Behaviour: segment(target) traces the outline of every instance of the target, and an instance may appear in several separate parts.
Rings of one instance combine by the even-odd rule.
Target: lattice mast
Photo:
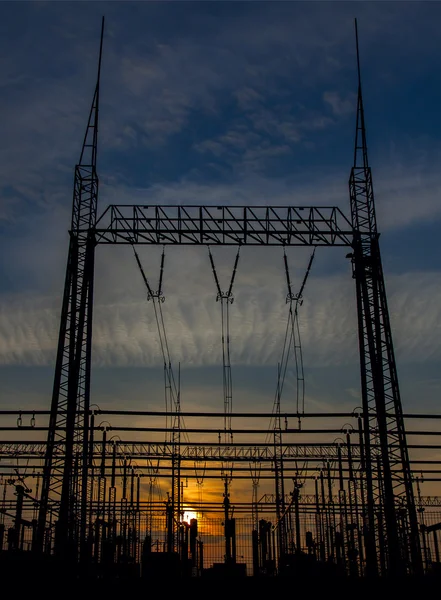
[[[93,288],[95,241],[94,230],[96,222],[99,181],[97,171],[98,129],[100,79],[104,24],[103,16],[101,30],[97,78],[92,103],[79,161],[75,168],[74,179],[73,204],[68,255],[60,324],[50,417],[44,467],[38,525],[38,546],[41,551],[48,535],[52,535],[47,526],[49,510],[56,522],[55,543],[55,553],[64,556],[69,553],[75,559],[79,543],[85,548],[87,506],[90,490],[87,486],[91,357]],[[55,453],[55,445],[65,452]]]
[[[368,575],[375,575],[378,571],[375,511],[380,503],[384,509],[384,549],[387,559],[387,569],[390,574],[421,573],[422,567],[417,520],[411,474],[397,374],[380,252],[376,218],[371,168],[369,167],[361,82],[357,22],[355,22],[358,80],[358,93],[354,161],[349,180],[351,214],[354,233],[352,258],[357,298],[361,376],[365,446],[365,465],[368,511],[366,538],[366,556]],[[402,508],[406,510],[410,534],[408,538],[399,539],[397,511]],[[374,452],[377,448],[381,458],[382,482],[381,491]],[[405,564],[406,553],[410,556],[410,564]]]

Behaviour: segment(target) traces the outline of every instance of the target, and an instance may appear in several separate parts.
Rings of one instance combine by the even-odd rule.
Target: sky
[[[17,2],[0,2],[0,409],[49,409],[68,245],[74,166],[78,160],[95,84],[101,19],[105,15],[101,84],[98,168],[100,183],[98,215],[110,204],[151,204],[337,206],[349,217],[348,180],[353,159],[357,82],[354,23],[357,18],[369,157],[372,170],[382,257],[404,412],[437,413],[441,386],[441,254],[440,249],[441,201],[439,171],[441,152],[441,3],[436,1],[258,2]],[[98,246],[96,257],[93,348],[92,403],[101,409],[164,409],[163,364],[154,314],[130,246]],[[361,405],[354,281],[345,248],[317,248],[299,314],[304,370],[306,412],[351,411]],[[242,248],[229,311],[234,410],[270,412],[273,404],[288,312],[282,248]],[[166,247],[163,312],[174,369],[180,368],[182,410],[223,411],[221,323],[220,305],[206,247]],[[286,249],[294,292],[299,290],[312,250],[309,246]],[[221,287],[228,288],[236,252],[235,248],[212,248]],[[137,249],[149,282],[157,285],[162,248],[142,246]],[[296,370],[291,363],[282,399],[283,410],[295,412]]]

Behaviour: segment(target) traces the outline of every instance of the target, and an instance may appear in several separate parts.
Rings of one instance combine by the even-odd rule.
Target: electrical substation
[[[98,63],[98,75],[79,161],[75,168],[71,228],[65,239],[69,247],[61,310],[52,395],[46,410],[1,411],[0,472],[0,569],[4,572],[60,573],[74,579],[292,578],[335,577],[361,580],[397,577],[434,577],[440,574],[441,485],[440,415],[406,413],[402,407],[375,212],[373,178],[368,159],[356,24],[358,87],[353,165],[349,173],[348,214],[333,206],[109,205],[101,215],[98,202],[99,182],[97,166],[101,64],[104,30],[103,18]],[[126,245],[145,286],[148,308],[154,312],[164,374],[165,409],[161,411],[131,410],[129,398],[120,409],[96,404],[91,391],[95,252],[98,245]],[[284,253],[287,323],[276,393],[265,412],[233,411],[232,366],[230,358],[230,313],[241,250],[245,247],[310,247],[301,287],[294,288],[288,258]],[[316,251],[338,246],[346,248],[355,290],[359,348],[360,395],[351,412],[316,413],[307,411],[299,317]],[[163,272],[167,246],[203,246],[207,249],[221,321],[223,400],[218,412],[188,412],[181,404],[179,373],[170,356],[168,338],[170,320],[164,318]],[[237,253],[228,282],[219,278],[213,247],[229,246]],[[287,409],[280,405],[287,361],[296,366],[296,396]],[[146,273],[139,251],[140,245],[162,248],[159,275]]]

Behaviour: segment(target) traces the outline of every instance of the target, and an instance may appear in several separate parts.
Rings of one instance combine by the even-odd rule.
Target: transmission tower
[[[76,560],[79,546],[84,558],[86,553],[87,507],[90,491],[88,483],[88,455],[92,327],[93,290],[95,242],[94,229],[96,222],[99,181],[97,171],[97,152],[100,78],[104,23],[103,16],[101,30],[97,79],[82,148],[74,176],[73,205],[65,283],[62,305],[49,428],[47,441],[38,524],[38,547],[42,550],[51,534],[47,526],[49,510],[56,522],[54,553],[61,557]],[[55,452],[56,443],[66,450],[61,460]]]
[[[414,574],[422,573],[422,563],[414,495],[397,373],[380,251],[375,209],[372,174],[369,166],[361,82],[357,22],[355,23],[358,81],[358,91],[354,161],[349,181],[352,224],[354,232],[352,262],[356,289],[358,316],[362,395],[366,457],[366,476],[368,503],[368,519],[366,535],[367,567],[372,576],[378,573],[377,550],[378,540],[375,507],[378,503],[383,506],[385,526],[383,550],[387,558],[387,570],[390,575],[403,575],[409,570]],[[409,536],[400,540],[397,513],[403,509],[407,512]],[[381,471],[376,472],[377,466],[373,453],[374,446],[379,447]],[[410,565],[405,563],[408,552],[411,558]]]

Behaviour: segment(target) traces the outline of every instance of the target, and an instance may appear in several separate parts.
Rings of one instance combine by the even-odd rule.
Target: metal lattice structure
[[[370,509],[368,516],[369,542],[368,566],[375,574],[377,566],[375,552],[375,519],[372,508],[381,493],[378,485],[373,484],[372,473],[377,468],[377,483],[382,479],[385,526],[385,534],[383,540],[388,558],[388,569],[395,574],[405,573],[406,567],[398,530],[397,509],[401,502],[406,508],[410,531],[410,550],[414,572],[421,573],[421,555],[416,514],[397,373],[380,251],[376,219],[372,173],[369,164],[358,51],[357,50],[358,92],[354,162],[349,181],[352,224],[354,231],[352,260],[357,296],[359,337],[366,458],[365,472]],[[381,450],[381,460],[372,461],[370,447],[372,442],[378,442]],[[373,418],[367,415],[373,411]]]
[[[38,529],[39,545],[43,546],[46,527],[48,506],[51,501],[58,508],[57,552],[63,555],[76,552],[74,539],[79,535],[84,548],[86,533],[86,509],[90,494],[88,483],[88,459],[91,353],[92,319],[95,241],[93,232],[96,224],[99,181],[97,171],[98,130],[100,77],[104,22],[103,18],[101,33],[97,80],[79,161],[75,169],[72,216],[64,293],[61,315],[51,410],[51,423],[47,443]],[[65,448],[65,457],[61,463],[54,454],[54,442],[61,441]],[[81,514],[80,520],[74,528],[74,514]],[[80,465],[74,463],[79,459]]]
[[[300,537],[300,503],[316,506],[315,519],[304,516],[304,527],[309,527],[319,539],[323,531],[335,531],[315,551],[318,558],[335,554],[340,562],[348,561],[350,574],[361,574],[364,563],[367,576],[422,574],[422,560],[419,530],[408,444],[404,425],[376,220],[372,175],[368,157],[359,61],[358,66],[358,91],[354,161],[349,181],[351,218],[347,218],[338,207],[274,206],[147,206],[111,205],[97,218],[99,182],[97,171],[99,97],[104,18],[99,49],[98,75],[80,157],[75,169],[72,220],[51,407],[46,442],[29,441],[0,443],[0,454],[43,459],[41,496],[38,502],[37,547],[73,563],[87,564],[91,559],[104,562],[109,542],[121,539],[125,545],[122,551],[138,560],[142,513],[148,538],[153,513],[141,508],[138,489],[142,475],[154,482],[153,460],[169,461],[162,475],[172,479],[172,493],[163,516],[168,530],[165,544],[169,555],[179,551],[181,560],[187,559],[182,541],[190,537],[191,554],[197,556],[195,530],[182,526],[181,481],[188,460],[203,462],[219,461],[224,475],[224,530],[229,561],[234,558],[235,522],[230,511],[229,488],[224,466],[247,461],[246,470],[258,460],[268,460],[276,472],[275,514],[280,525],[279,558],[289,551],[288,532],[293,532],[297,553],[304,549]],[[171,437],[164,442],[108,441],[104,430],[102,442],[96,439],[95,411],[91,411],[90,393],[94,268],[95,249],[98,244],[131,245],[275,246],[348,247],[352,261],[357,300],[362,399],[357,443],[352,443],[348,431],[345,443],[286,443],[279,413],[273,440],[267,444],[254,444],[225,440],[215,445],[190,443],[181,438],[182,419],[179,394],[174,399]],[[302,500],[296,460],[321,460],[324,466],[314,478],[316,494]],[[259,522],[264,559],[276,556],[265,519]],[[231,433],[231,383],[229,379],[225,399],[225,433]],[[287,495],[282,482],[292,460],[296,479],[292,495]],[[149,459],[147,470],[136,473],[129,460],[136,455]],[[335,532],[340,528],[342,532],[356,531],[345,548]],[[124,477],[121,503],[117,505],[117,475]],[[253,498],[253,526],[264,503]],[[332,488],[331,461],[339,484],[337,495]],[[356,558],[351,553],[357,545],[367,555]],[[165,360],[165,370],[171,388],[170,366]],[[312,555],[313,544],[308,537],[307,552]],[[230,377],[229,357],[223,365]],[[55,521],[55,540],[51,537]]]

